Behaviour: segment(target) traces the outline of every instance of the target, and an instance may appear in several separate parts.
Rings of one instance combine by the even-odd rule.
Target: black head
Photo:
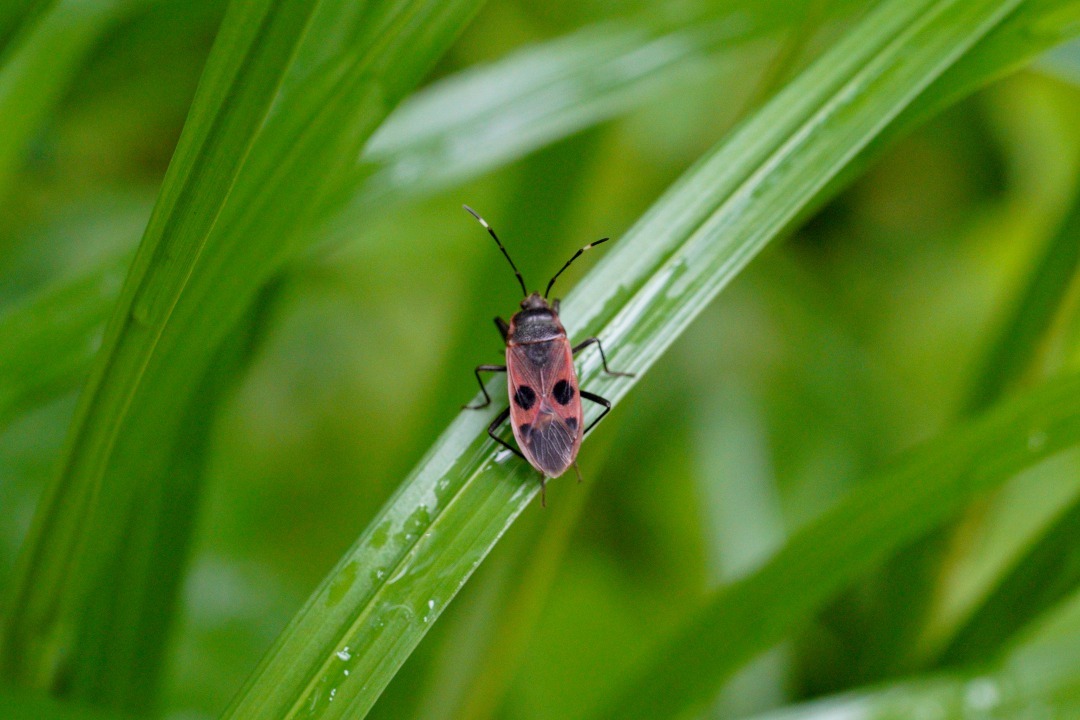
[[[559,338],[565,338],[566,334],[554,308],[537,292],[533,292],[523,299],[520,304],[521,310],[511,318],[508,336],[508,341],[512,344],[542,342]]]
[[[522,300],[520,304],[521,310],[527,312],[545,312],[552,313],[552,309],[547,300],[538,293],[534,291]]]

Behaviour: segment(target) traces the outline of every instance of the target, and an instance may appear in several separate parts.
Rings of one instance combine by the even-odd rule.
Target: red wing
[[[513,432],[522,452],[531,463],[549,477],[558,477],[571,465],[576,457],[582,436],[582,413],[570,345],[565,339],[507,347],[508,385]]]

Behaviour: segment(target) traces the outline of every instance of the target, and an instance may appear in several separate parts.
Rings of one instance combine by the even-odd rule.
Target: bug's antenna
[[[491,226],[475,211],[467,205],[463,205],[463,208],[473,216],[488,232],[495,241],[512,268],[521,286],[523,293],[523,297],[529,294],[526,288],[526,285],[521,274],[512,260]]]
[[[592,248],[611,239],[606,237],[580,248],[551,279],[544,294],[546,300],[557,278],[580,256],[585,252]]]

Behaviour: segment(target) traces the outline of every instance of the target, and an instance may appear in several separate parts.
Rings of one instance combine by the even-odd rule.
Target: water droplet
[[[434,599],[429,599],[427,602],[427,607],[430,613],[425,613],[422,619],[425,624],[429,622],[434,611],[435,607],[435,603]]]
[[[343,661],[347,661],[351,659],[351,655],[348,646],[346,646],[341,650],[336,653],[336,654],[339,659]]]

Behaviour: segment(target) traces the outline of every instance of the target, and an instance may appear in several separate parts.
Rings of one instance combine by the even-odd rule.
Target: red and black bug
[[[512,316],[509,325],[499,316],[494,320],[506,345],[506,365],[478,365],[474,371],[486,401],[465,409],[482,409],[492,402],[479,373],[486,372],[507,372],[510,407],[498,415],[489,426],[488,433],[492,438],[525,460],[542,473],[541,486],[543,503],[546,479],[560,477],[572,464],[577,471],[576,458],[582,439],[611,409],[611,403],[603,397],[580,389],[573,361],[574,354],[593,344],[599,349],[605,374],[617,376],[633,375],[609,370],[600,340],[591,336],[572,348],[559,317],[559,299],[548,302],[547,298],[557,278],[585,251],[608,240],[604,238],[579,249],[550,280],[543,296],[536,292],[529,293],[523,278],[491,226],[469,206],[463,206],[490,234],[513,269],[525,297],[520,304],[521,310]],[[582,397],[603,406],[604,410],[586,429],[582,427]],[[509,416],[518,449],[503,439],[495,432]]]

